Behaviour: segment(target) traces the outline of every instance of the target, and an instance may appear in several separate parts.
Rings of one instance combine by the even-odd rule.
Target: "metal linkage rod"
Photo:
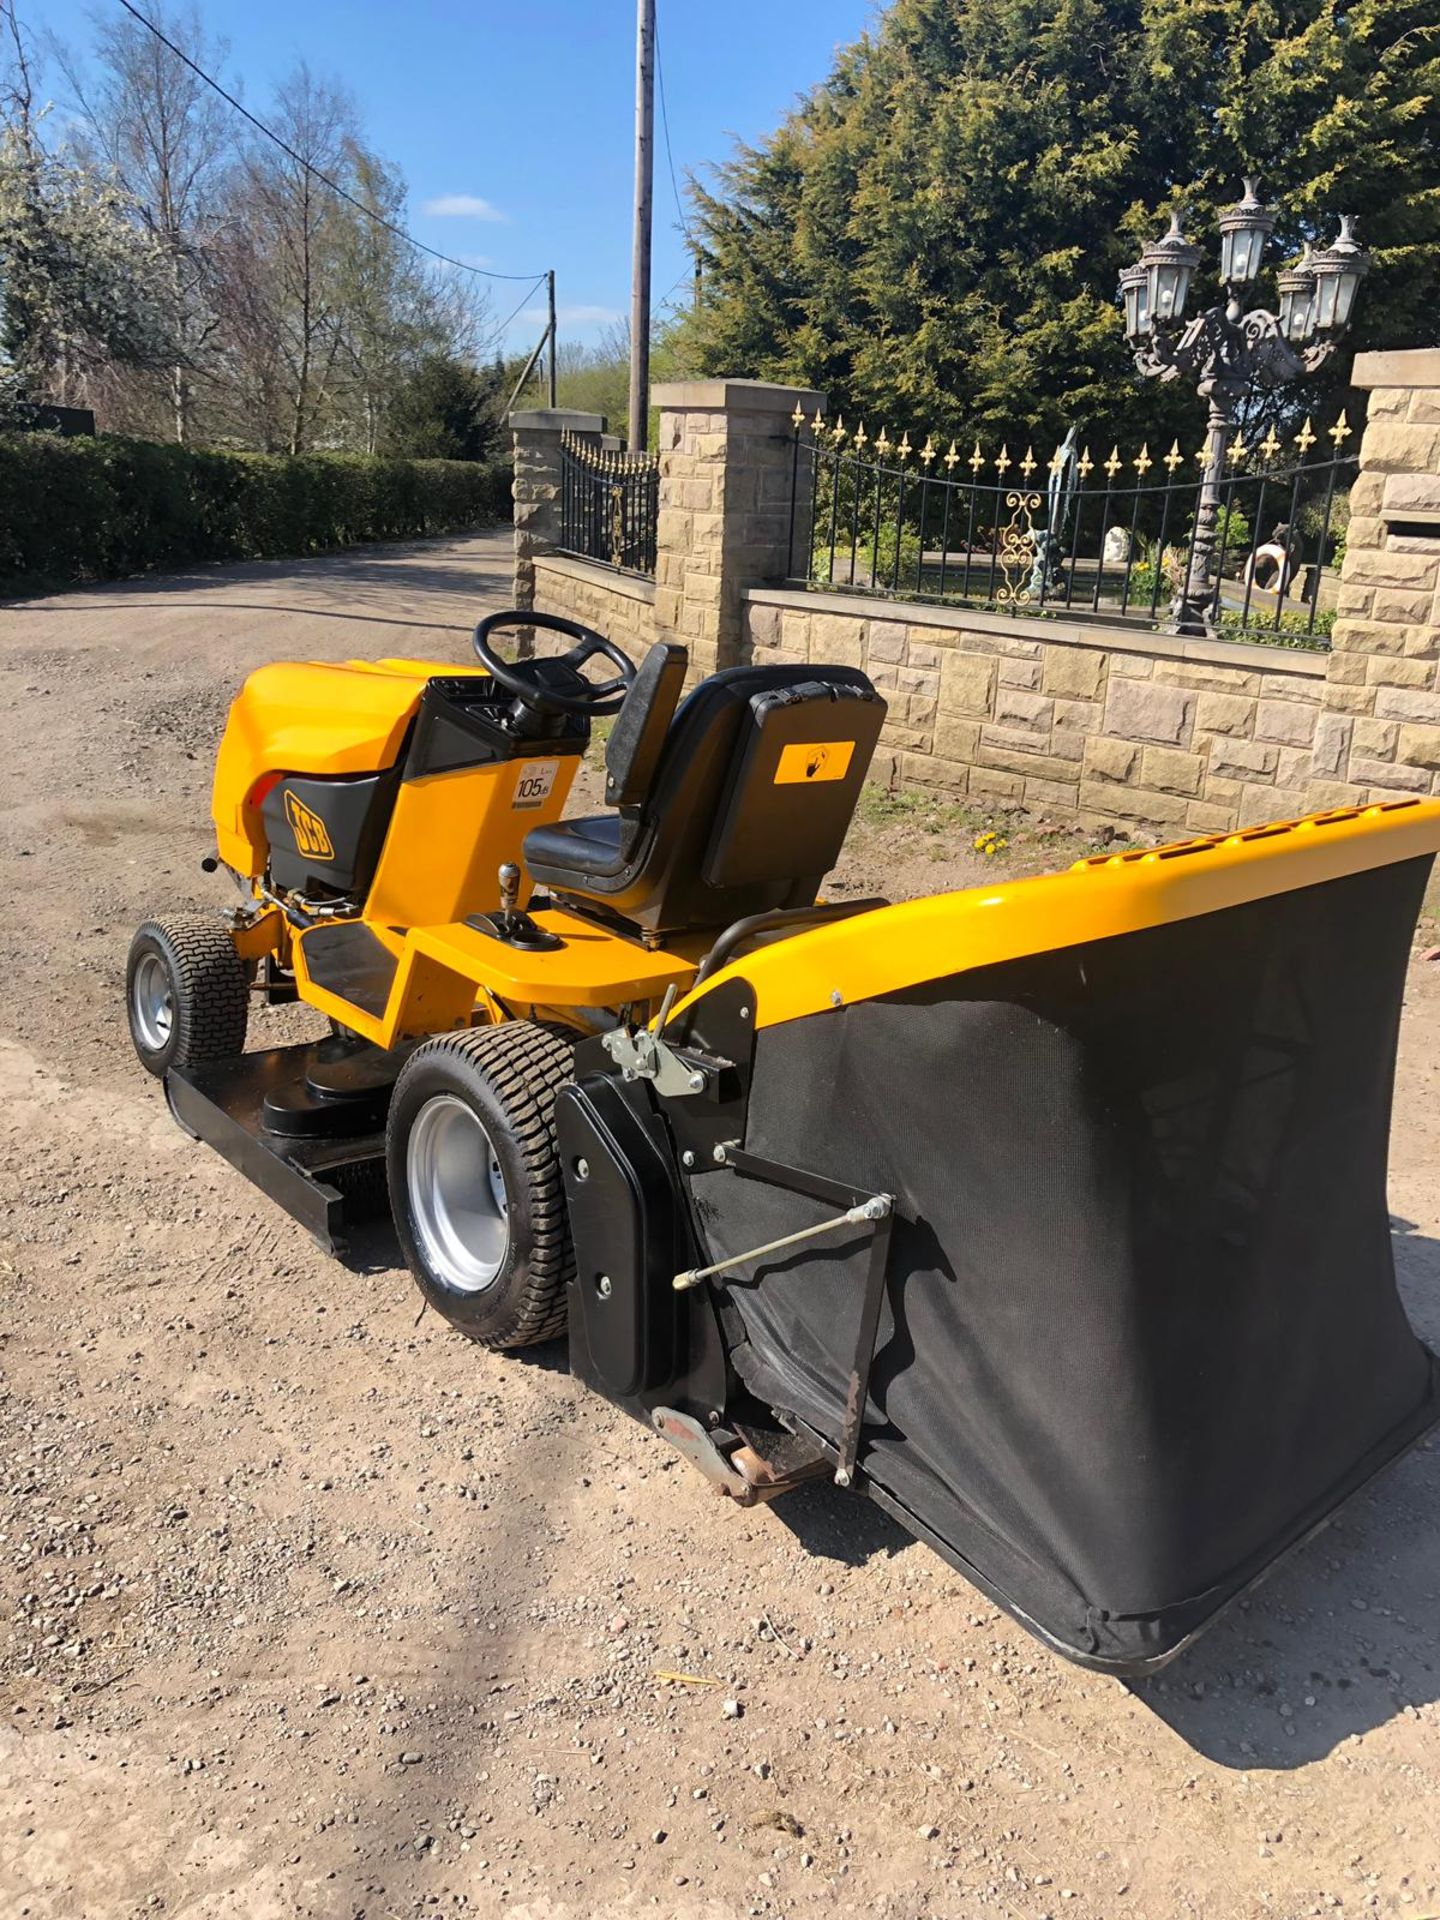
[[[706,1279],[744,1264],[841,1229],[887,1220],[893,1210],[893,1197],[881,1194],[873,1196],[836,1217],[754,1248],[703,1268],[689,1270],[675,1275],[672,1284],[675,1291],[684,1291],[699,1285]]]

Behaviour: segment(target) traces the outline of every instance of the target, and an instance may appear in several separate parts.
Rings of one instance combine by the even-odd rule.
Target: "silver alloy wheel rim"
[[[465,1294],[483,1293],[494,1283],[504,1262],[509,1242],[508,1197],[499,1159],[479,1117],[468,1103],[453,1094],[439,1094],[426,1101],[413,1121],[406,1148],[406,1174],[411,1216],[428,1267],[447,1287]]]
[[[131,1013],[135,1030],[146,1051],[158,1054],[169,1044],[174,1029],[174,1003],[169,971],[159,953],[145,952],[134,969],[131,990]]]

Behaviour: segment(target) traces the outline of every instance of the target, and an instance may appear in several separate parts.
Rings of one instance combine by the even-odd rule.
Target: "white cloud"
[[[439,195],[423,203],[422,211],[426,216],[442,218],[469,218],[492,222],[503,222],[507,217],[489,201],[479,196],[459,193]]]

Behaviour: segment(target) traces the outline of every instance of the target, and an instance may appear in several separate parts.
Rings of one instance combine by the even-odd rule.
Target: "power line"
[[[678,216],[687,244],[691,242],[690,225],[680,197],[671,144],[663,65],[661,54],[657,19],[655,42],[655,56],[660,100],[662,128],[670,180]]]
[[[477,357],[482,356],[501,340],[513,321],[524,308],[546,279],[546,275],[542,273],[532,282],[515,307],[502,323],[487,338],[477,350]]]
[[[532,278],[528,275],[499,273],[447,255],[421,242],[406,230],[357,198],[337,182],[298,153],[279,135],[248,109],[216,79],[202,68],[129,0],[119,0],[119,4],[193,73],[223,99],[250,124],[307,173],[322,183],[340,199],[374,222],[419,251],[458,270],[494,280],[518,282]],[[537,283],[545,277],[543,272],[533,278]],[[520,305],[530,297],[528,291]]]

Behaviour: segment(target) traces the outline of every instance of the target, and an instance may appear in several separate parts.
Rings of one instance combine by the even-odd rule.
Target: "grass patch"
[[[590,738],[584,757],[584,764],[595,770],[603,770],[605,751],[617,717],[612,715],[592,719]]]
[[[970,854],[1015,872],[1045,871],[1068,866],[1071,862],[1127,844],[1130,836],[1119,826],[1097,835],[1064,822],[1033,818],[1022,811],[951,800],[920,790],[893,792],[874,784],[866,784],[856,808],[856,825],[862,832],[883,833],[899,830],[925,840],[931,858],[938,862]]]

